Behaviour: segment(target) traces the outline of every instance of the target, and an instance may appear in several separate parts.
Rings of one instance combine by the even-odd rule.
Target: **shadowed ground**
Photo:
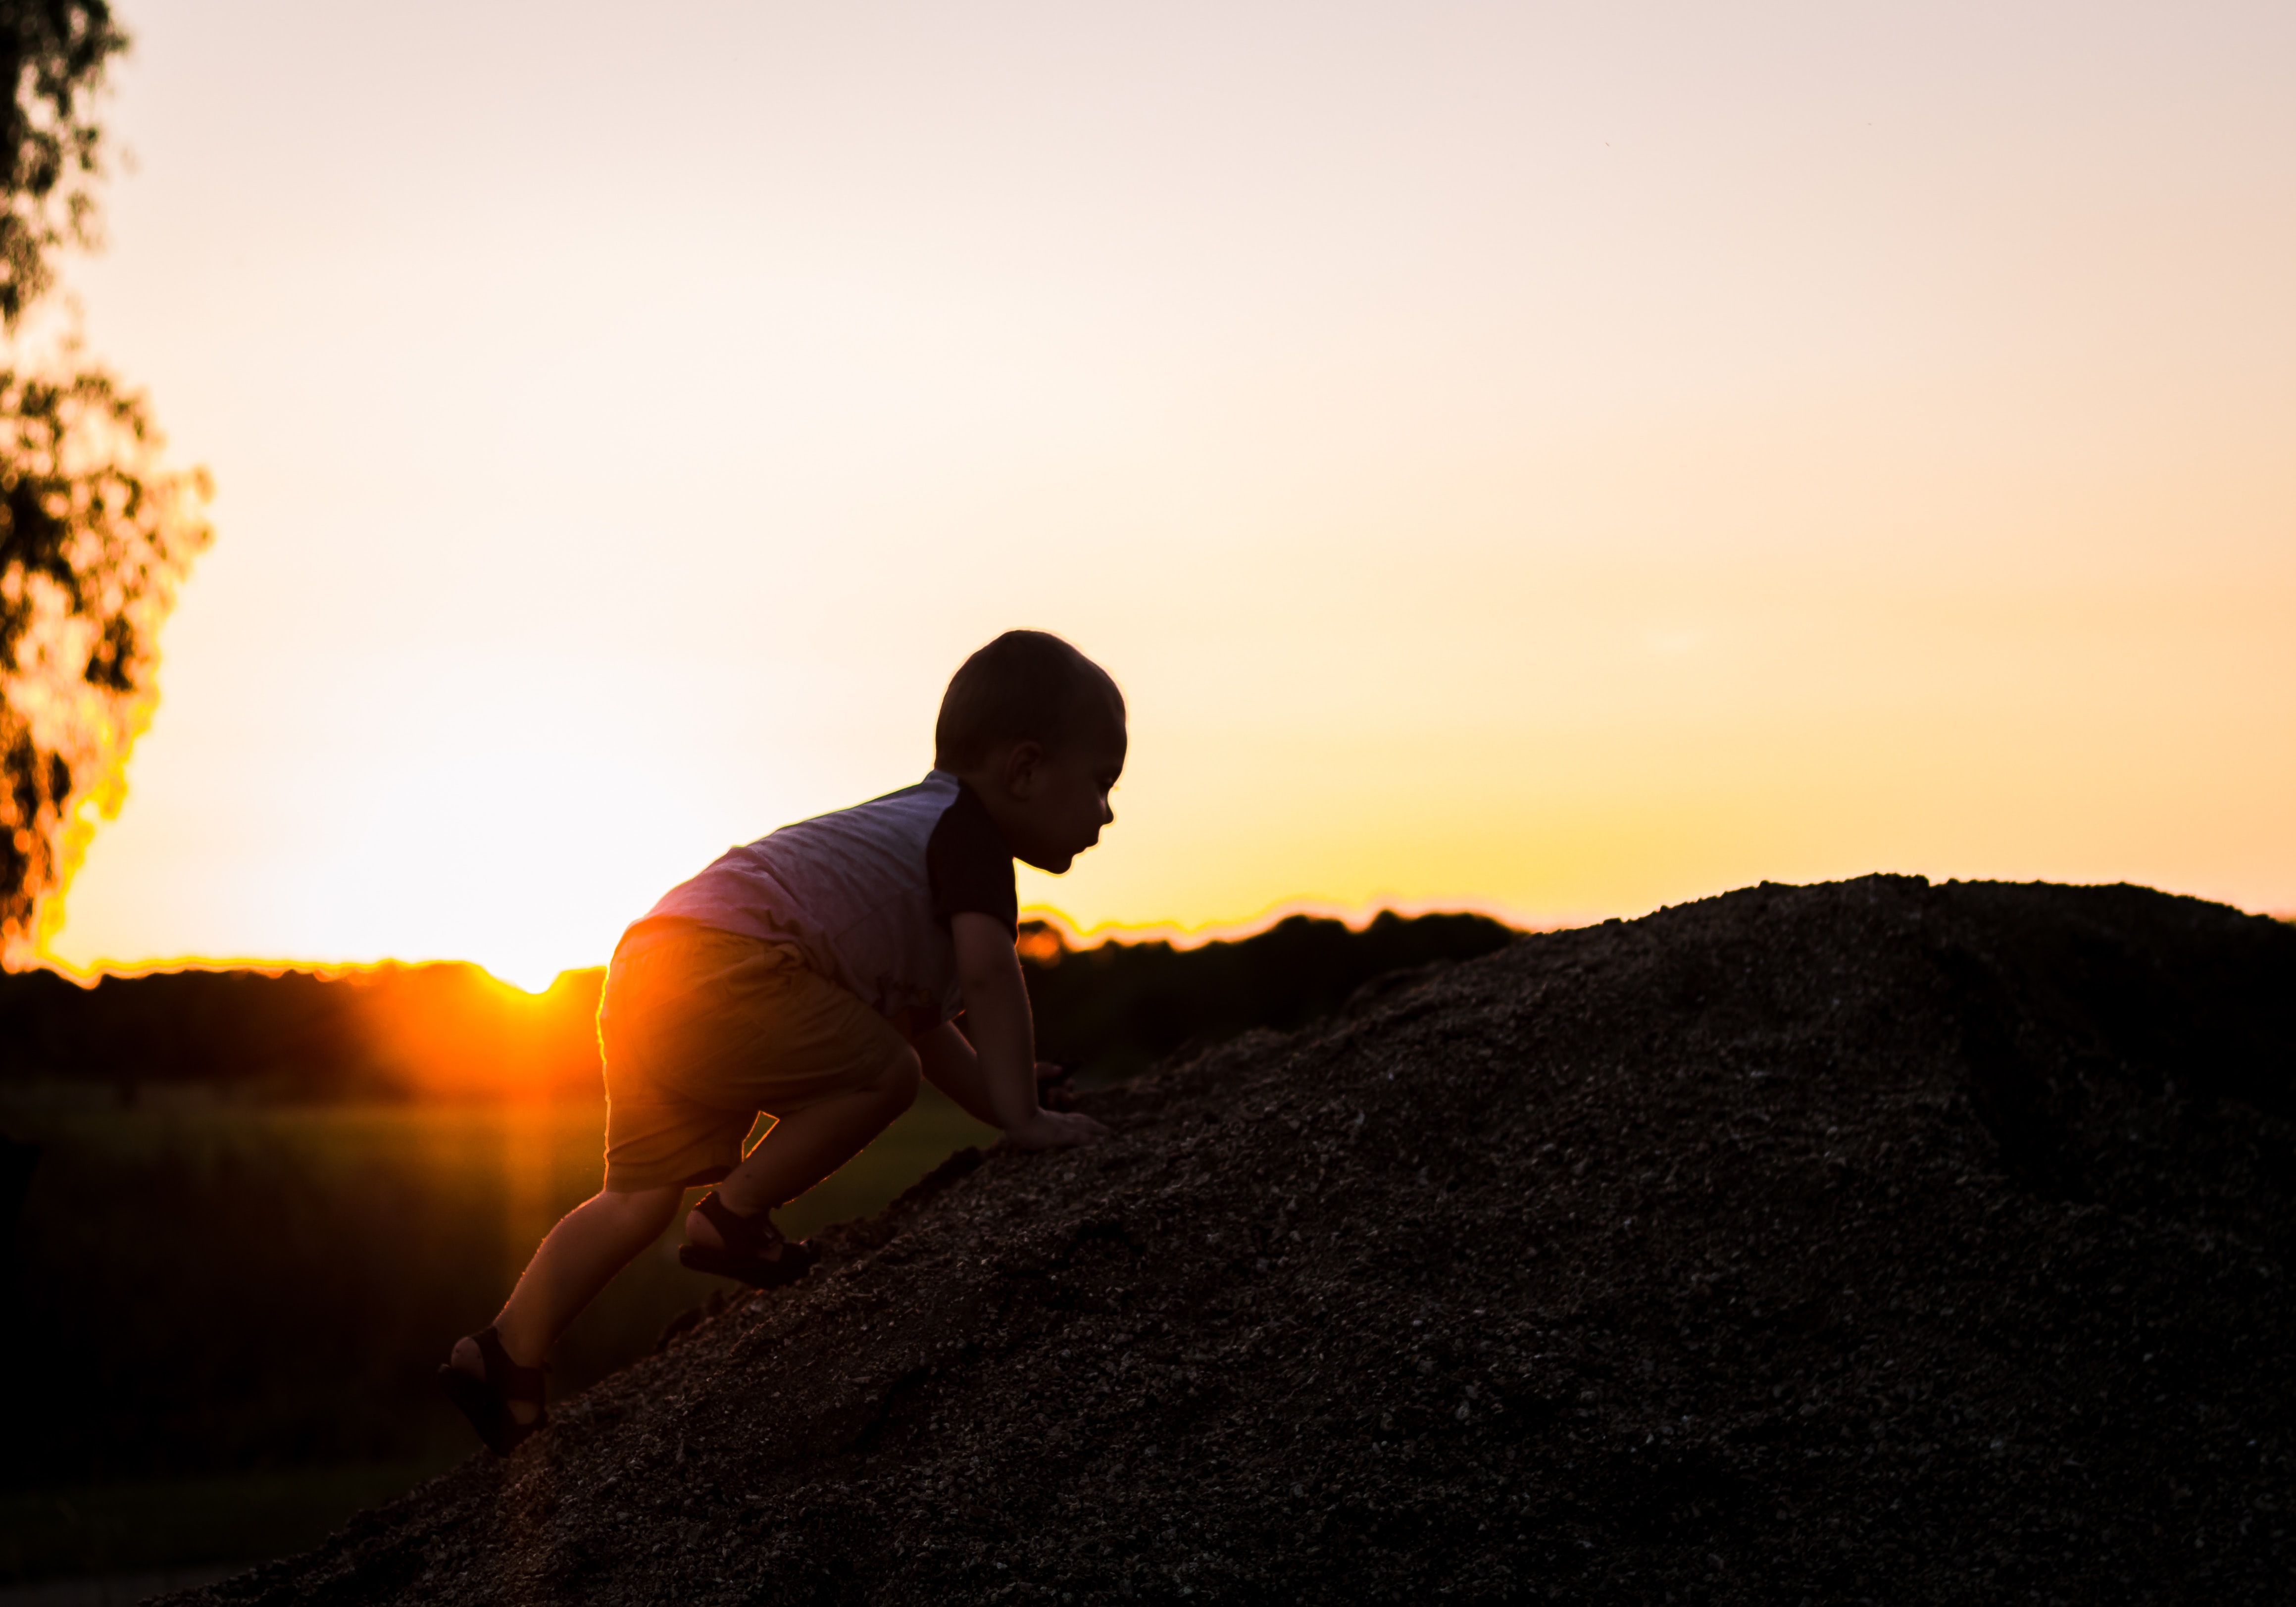
[[[832,1232],[830,1261],[803,1285],[708,1312],[659,1354],[562,1406],[557,1428],[505,1462],[478,1455],[304,1555],[176,1600],[205,1603],[1236,1600],[1928,1601],[2276,1600],[2289,1578],[2291,1177],[2296,1174],[2296,930],[2145,890],[1948,885],[1874,877],[1833,887],[1754,889],[1633,922],[1535,937],[1291,1037],[1256,1033],[1091,1100],[1119,1137],[1091,1153],[958,1159],[880,1218]]]

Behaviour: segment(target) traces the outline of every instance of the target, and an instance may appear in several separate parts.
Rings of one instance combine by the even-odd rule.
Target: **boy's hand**
[[[1082,1113],[1039,1110],[1033,1118],[1006,1131],[1006,1141],[1020,1150],[1037,1151],[1096,1144],[1110,1136],[1109,1129],[1094,1119]]]
[[[1003,1128],[1018,1149],[1037,1150],[1094,1142],[1108,1134],[1099,1123],[1078,1114],[1045,1109],[1038,1095],[1048,1069],[1057,1079],[1062,1069],[1037,1061],[1027,988],[1009,930],[993,916],[960,911],[950,923],[972,1045],[977,1052],[978,1113]]]
[[[1039,1106],[1056,1111],[1072,1111],[1078,1109],[1077,1095],[1071,1068],[1057,1062],[1039,1060],[1036,1062],[1035,1072]]]

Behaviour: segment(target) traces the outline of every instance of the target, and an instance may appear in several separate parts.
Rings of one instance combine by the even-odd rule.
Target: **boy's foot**
[[[450,1354],[450,1363],[438,1369],[439,1382],[451,1400],[463,1411],[484,1442],[499,1455],[507,1455],[527,1438],[548,1425],[544,1399],[544,1367],[519,1365],[502,1345],[494,1326],[458,1341]]]
[[[679,1261],[690,1269],[733,1278],[758,1288],[775,1287],[801,1279],[819,1258],[808,1242],[789,1243],[765,1212],[751,1218],[737,1214],[714,1193],[702,1197],[686,1220],[688,1242],[678,1250]]]
[[[456,1341],[450,1354],[450,1365],[482,1382],[486,1382],[486,1361],[476,1337],[466,1335]],[[542,1414],[543,1407],[539,1401],[511,1398],[506,1403],[512,1421],[522,1425],[532,1423]]]

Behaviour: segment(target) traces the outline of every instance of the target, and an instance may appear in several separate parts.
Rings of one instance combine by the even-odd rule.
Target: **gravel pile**
[[[303,1555],[175,1600],[182,1603],[1479,1601],[1749,1603],[2286,1601],[2295,1572],[2289,1263],[2296,1218],[2296,928],[2140,889],[1948,884],[1881,877],[1812,888],[1763,886],[1628,922],[1555,933],[1360,999],[1349,1013],[1292,1036],[1250,1035],[1089,1099],[1119,1136],[1089,1153],[960,1155],[879,1218],[831,1231],[824,1266],[795,1289],[714,1301],[645,1361],[556,1408],[557,1426],[505,1462],[480,1455]]]

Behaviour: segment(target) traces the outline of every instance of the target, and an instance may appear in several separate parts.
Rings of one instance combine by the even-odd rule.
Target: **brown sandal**
[[[443,1390],[465,1416],[490,1450],[506,1456],[527,1439],[548,1425],[546,1407],[529,1423],[519,1423],[509,1409],[511,1401],[527,1401],[540,1406],[545,1399],[545,1367],[522,1367],[512,1362],[500,1342],[496,1328],[491,1325],[470,1337],[480,1349],[486,1369],[483,1380],[451,1365],[441,1365],[437,1372]]]
[[[779,1286],[800,1280],[819,1259],[809,1242],[788,1242],[766,1213],[746,1218],[734,1211],[713,1191],[693,1207],[715,1227],[726,1243],[718,1250],[689,1242],[679,1247],[678,1260],[689,1269],[735,1279],[759,1289]],[[771,1256],[765,1252],[778,1245],[779,1254]]]

